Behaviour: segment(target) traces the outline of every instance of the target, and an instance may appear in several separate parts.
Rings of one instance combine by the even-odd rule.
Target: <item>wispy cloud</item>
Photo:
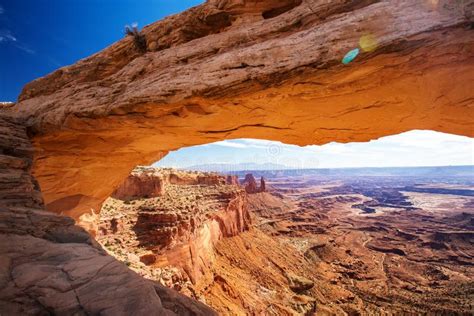
[[[11,31],[7,30],[0,30],[0,42],[17,42],[17,38],[14,36],[13,35]]]
[[[0,14],[3,14],[5,12],[4,8],[0,5]]]
[[[27,45],[19,41],[17,38],[10,30],[6,29],[2,29],[1,31],[0,29],[0,43],[9,43],[15,47],[16,48],[26,53],[31,54],[35,54],[36,52]]]
[[[230,141],[219,141],[221,142],[217,142],[210,144],[207,145],[211,146],[211,145],[215,146],[227,147],[236,148],[247,148],[248,146],[244,144],[239,143]]]
[[[161,162],[163,166],[172,161],[174,166],[188,166],[197,164],[222,162],[241,163],[255,162],[262,163],[275,163],[289,166],[310,168],[319,167],[360,167],[413,166],[470,165],[474,164],[474,138],[441,133],[432,131],[415,130],[401,134],[385,137],[365,143],[331,143],[319,146],[315,145],[302,147],[264,140],[248,139],[237,139],[222,141],[202,146],[196,146],[182,149],[169,155]]]
[[[63,64],[54,58],[52,57],[47,57],[48,62],[52,65],[56,67],[58,67],[58,68],[63,66]]]
[[[14,46],[19,49],[25,52],[25,53],[32,54],[30,55],[36,54],[36,51],[28,47],[27,45],[17,42]]]
[[[283,143],[277,142],[273,142],[264,140],[252,139],[239,139],[235,140],[230,140],[220,141],[215,143],[209,144],[207,145],[213,145],[225,147],[239,148],[258,149],[267,149],[269,145],[276,144],[282,144],[283,146]]]

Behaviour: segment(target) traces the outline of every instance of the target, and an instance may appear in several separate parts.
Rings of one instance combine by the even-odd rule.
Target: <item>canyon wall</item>
[[[215,259],[215,247],[218,241],[224,238],[236,236],[250,228],[250,217],[247,207],[247,194],[239,185],[227,184],[225,176],[207,173],[181,171],[169,169],[136,168],[119,189],[126,198],[134,195],[134,200],[120,200],[115,196],[107,200],[100,213],[97,238],[99,242],[115,256],[129,262],[132,268],[139,272],[149,272],[145,276],[164,282],[161,278],[163,271],[179,271],[173,275],[174,282],[186,280],[190,281],[191,294],[198,288],[202,288],[213,282],[213,266]],[[159,187],[163,190],[157,197],[146,194],[139,196],[135,194],[140,191],[128,184],[139,183],[145,176],[148,180],[145,187]],[[170,181],[171,179],[188,179],[187,183]],[[125,189],[131,190],[128,194]]]
[[[428,129],[473,137],[473,90],[466,83],[474,81],[474,33],[472,29],[473,1],[343,1],[246,1],[214,0],[145,27],[141,33],[147,40],[147,52],[138,51],[130,35],[98,53],[27,84],[13,109],[17,116],[26,122],[36,150],[33,171],[42,188],[48,210],[77,217],[94,209],[97,213],[101,204],[138,163],[146,165],[162,158],[169,150],[226,139],[248,137],[275,140],[301,145],[340,142],[365,141],[414,129]],[[359,49],[359,55],[349,63],[341,62],[347,52]]]
[[[123,184],[122,184],[113,192],[112,196],[116,198],[124,200],[142,197],[154,197],[159,196],[163,193],[164,187],[163,179],[162,178],[144,174],[139,176],[131,175],[126,178]]]
[[[164,169],[149,167],[137,166],[131,173],[116,189],[112,194],[112,197],[122,200],[137,198],[144,198],[157,197],[163,195],[168,185],[215,185],[234,184],[238,185],[238,178],[233,176],[226,176],[210,173],[204,173],[192,171],[182,171],[171,169]]]

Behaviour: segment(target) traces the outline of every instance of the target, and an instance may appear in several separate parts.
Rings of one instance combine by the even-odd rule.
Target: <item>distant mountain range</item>
[[[240,171],[251,170],[257,170],[262,171],[269,170],[267,171],[274,170],[287,170],[292,168],[285,165],[270,163],[261,163],[263,164],[255,163],[245,163],[233,164],[217,163],[215,164],[207,164],[195,165],[187,167],[180,169],[190,170],[205,171],[209,172],[232,173]]]
[[[215,172],[243,176],[247,173],[252,173],[269,178],[284,176],[306,175],[335,176],[345,177],[360,176],[414,176],[421,177],[425,176],[434,177],[472,177],[474,180],[474,165],[464,166],[446,166],[424,167],[377,167],[355,168],[330,168],[308,169],[292,169],[287,166],[279,164],[267,163],[260,164],[254,163],[242,163],[238,164],[206,164],[190,166],[182,169]]]
[[[361,168],[350,168],[304,169],[282,170],[248,170],[235,172],[236,175],[242,176],[246,173],[252,173],[269,178],[285,176],[296,176],[309,175],[337,177],[353,177],[382,176],[387,177],[391,176],[406,177],[423,177],[434,178],[439,177],[443,178],[462,177],[468,177],[474,180],[474,165],[469,166],[447,166],[425,167],[383,167]]]

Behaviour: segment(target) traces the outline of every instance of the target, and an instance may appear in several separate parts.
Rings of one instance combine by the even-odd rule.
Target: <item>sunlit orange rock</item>
[[[13,111],[27,122],[36,149],[34,173],[41,185],[48,209],[75,217],[96,210],[137,164],[149,164],[161,158],[170,150],[227,138],[249,137],[276,140],[300,145],[369,140],[413,129],[427,129],[472,136],[472,90],[466,83],[474,80],[474,39],[469,15],[471,4],[429,6],[422,1],[335,1],[212,1],[145,27],[142,32],[148,43],[148,51],[143,54],[135,49],[132,38],[127,37],[96,54],[26,85]],[[359,45],[359,40],[368,36],[378,43],[375,50],[361,53],[347,66],[340,63],[345,54]]]
[[[227,184],[225,176],[209,173],[149,168],[136,168],[120,188],[121,196],[116,195],[105,203],[98,219],[99,231],[97,238],[102,244],[110,246],[111,252],[117,256],[117,254],[131,253],[139,257],[141,262],[156,268],[174,267],[181,268],[193,284],[207,284],[212,281],[212,267],[214,260],[216,243],[223,238],[236,236],[250,228],[250,215],[247,208],[247,194],[239,184]],[[152,180],[151,176],[163,190],[159,196],[152,196],[145,192],[146,188],[155,186],[147,182],[143,183],[143,191],[139,187],[129,185],[131,178],[141,179],[145,177]],[[194,178],[195,182],[172,184],[168,179],[176,177],[190,179]],[[134,201],[128,201],[129,196],[134,196]],[[140,196],[135,193],[139,191],[146,194]],[[120,197],[125,197],[124,201],[120,201]]]

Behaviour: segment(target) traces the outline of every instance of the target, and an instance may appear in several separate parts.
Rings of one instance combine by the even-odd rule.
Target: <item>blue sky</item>
[[[397,135],[388,136],[365,143],[350,143],[346,144],[332,143],[320,146],[308,146],[302,147],[275,142],[251,139],[228,140],[210,144],[185,148],[171,153],[155,165],[181,168],[197,165],[217,163],[231,164],[246,163],[274,163],[284,165],[290,168],[328,168],[361,167],[421,166],[474,165],[474,139],[467,137],[428,131],[415,130]]]
[[[14,0],[0,0],[0,101],[16,101],[18,95],[25,84],[37,78],[45,75],[63,66],[68,65],[99,51],[123,37],[124,25],[136,22],[140,28],[164,17],[179,12],[203,2],[196,0],[181,0],[177,1],[163,0]]]

